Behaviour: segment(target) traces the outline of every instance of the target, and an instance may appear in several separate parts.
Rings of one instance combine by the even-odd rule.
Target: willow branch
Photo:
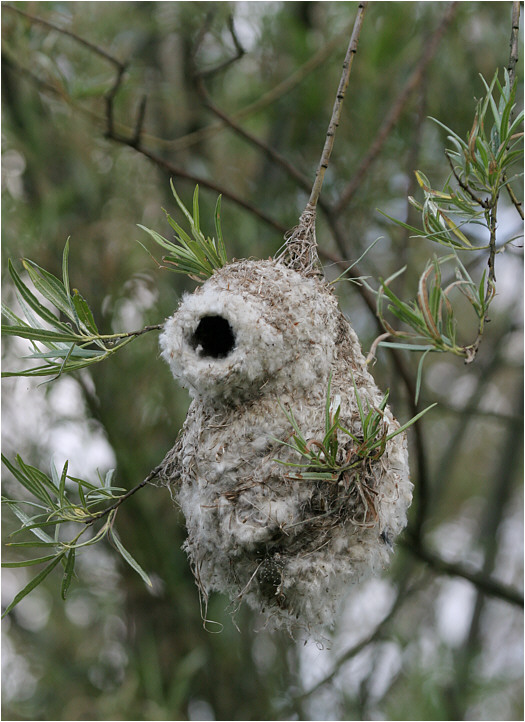
[[[489,576],[482,571],[471,571],[461,564],[446,561],[436,554],[412,538],[405,542],[401,542],[408,550],[431,567],[435,571],[439,574],[460,577],[470,582],[478,589],[486,594],[493,596],[512,604],[523,607],[524,603],[523,593],[511,586],[503,583]]]
[[[111,513],[111,512],[116,510],[128,499],[158,476],[163,466],[160,464],[149,473],[146,478],[126,493],[119,497],[116,502],[103,510],[82,520],[84,524],[89,525]]]
[[[152,161],[156,166],[170,175],[170,177],[176,177],[183,178],[197,184],[201,187],[207,188],[221,195],[251,213],[262,221],[282,234],[287,231],[287,227],[235,193],[227,188],[216,183],[204,177],[199,176],[173,164],[165,159],[148,150],[142,146],[134,146],[132,139],[114,134],[106,135],[108,138],[133,148],[142,155]]]
[[[310,180],[277,151],[267,144],[240,126],[234,119],[219,108],[212,100],[206,89],[200,73],[195,77],[195,86],[203,101],[204,105],[236,133],[263,152],[269,159],[284,170],[303,190],[310,191]]]
[[[350,41],[343,65],[343,70],[340,81],[333,108],[332,115],[326,136],[325,143],[308,203],[308,207],[313,211],[316,207],[321,191],[324,178],[329,162],[334,142],[335,133],[340,121],[341,113],[346,90],[349,82],[353,59],[357,51],[357,46],[368,2],[360,2]]]
[[[519,0],[515,0],[512,5],[512,18],[511,25],[510,48],[510,53],[509,62],[507,67],[511,86],[513,85],[515,78],[515,70],[518,59],[519,37],[520,5]]]

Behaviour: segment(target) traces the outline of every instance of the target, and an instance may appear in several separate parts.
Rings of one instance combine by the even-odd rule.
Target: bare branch
[[[117,510],[124,502],[138,491],[149,483],[158,476],[162,468],[162,463],[156,467],[147,475],[145,479],[130,490],[118,498],[116,502],[105,509],[82,520],[85,525],[91,525],[96,521],[106,516],[111,512]]]
[[[512,202],[519,214],[522,220],[524,220],[524,214],[522,206],[522,202],[517,198],[512,188],[504,175],[505,187],[510,198]]]
[[[133,148],[138,152],[153,162],[157,167],[166,172],[172,177],[177,177],[189,180],[202,187],[212,190],[233,202],[251,213],[257,217],[262,221],[276,230],[282,235],[287,229],[287,227],[235,193],[224,187],[204,177],[199,176],[171,163],[163,158],[142,147],[135,147],[130,140],[119,136],[112,135],[107,137]]]
[[[509,62],[507,67],[511,86],[513,85],[515,78],[515,70],[518,59],[519,37],[520,5],[519,0],[514,0],[512,6],[511,36],[510,37],[510,53]]]
[[[279,153],[267,144],[241,127],[235,120],[215,105],[206,89],[202,79],[202,74],[198,73],[195,79],[195,86],[202,99],[205,106],[207,107],[228,126],[247,141],[258,148],[269,158],[276,164],[283,168],[287,174],[293,178],[306,192],[310,192],[310,180],[297,169]]]
[[[199,70],[199,77],[209,77],[223,71],[238,60],[246,53],[239,40],[234,27],[233,16],[231,13],[228,18],[228,28],[236,50],[235,54],[221,63],[213,67],[206,69]],[[209,14],[207,19],[204,24],[194,51],[195,54],[206,33],[208,22],[212,14]]]
[[[523,594],[514,588],[488,576],[482,571],[472,571],[459,564],[445,561],[441,557],[420,544],[413,538],[409,541],[405,542],[404,546],[438,573],[450,576],[458,576],[470,582],[486,594],[493,596],[518,606],[524,606],[524,601]]]
[[[315,210],[320,195],[325,173],[328,166],[334,142],[335,133],[340,120],[345,93],[348,86],[350,75],[354,57],[357,51],[357,47],[367,5],[367,2],[360,2],[350,41],[343,65],[343,70],[340,81],[333,108],[332,115],[326,136],[325,143],[312,189],[308,203],[310,209]]]

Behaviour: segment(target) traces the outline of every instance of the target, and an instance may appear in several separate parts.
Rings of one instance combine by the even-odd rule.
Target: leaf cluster
[[[509,187],[512,179],[507,177],[508,170],[523,157],[522,141],[523,133],[518,131],[524,119],[523,111],[514,117],[516,85],[510,82],[508,71],[504,69],[504,85],[499,82],[497,72],[490,85],[482,78],[487,93],[477,104],[472,126],[465,139],[435,118],[431,118],[446,131],[454,149],[446,151],[446,156],[451,167],[451,172],[442,190],[434,189],[426,175],[420,169],[414,173],[425,198],[421,202],[410,196],[409,201],[421,214],[422,229],[409,225],[385,214],[388,218],[417,237],[423,238],[460,250],[481,250],[489,248],[489,244],[479,245],[473,243],[462,229],[468,224],[480,225],[491,231],[493,225],[491,215],[497,205],[501,188]],[[497,89],[500,98],[495,97]]]
[[[494,284],[486,284],[486,271],[483,272],[480,282],[476,284],[456,254],[440,257],[429,261],[419,279],[417,296],[413,301],[404,301],[394,293],[390,285],[393,280],[405,271],[406,266],[385,280],[381,280],[381,286],[377,294],[377,314],[384,328],[391,337],[401,339],[401,342],[381,342],[383,345],[413,351],[451,352],[470,361],[475,353],[483,330],[489,306],[494,294]],[[456,288],[467,298],[478,319],[478,336],[471,344],[460,344],[457,339],[457,320],[455,310],[450,298],[451,291]],[[443,287],[441,265],[451,261],[455,262],[455,280]],[[395,330],[385,318],[385,299],[387,303],[387,309],[411,330]]]
[[[473,124],[465,139],[437,120],[433,119],[446,130],[453,149],[445,152],[452,171],[442,190],[433,189],[429,180],[421,171],[416,171],[416,177],[425,197],[421,203],[410,196],[409,201],[421,214],[422,230],[390,217],[395,223],[418,237],[436,242],[452,250],[452,254],[429,261],[419,278],[417,295],[414,300],[404,301],[392,291],[391,283],[405,268],[382,281],[377,294],[377,314],[388,335],[400,340],[392,342],[378,339],[375,344],[424,353],[419,364],[416,388],[416,400],[419,393],[423,360],[430,351],[450,352],[470,362],[474,359],[483,335],[490,305],[496,293],[495,280],[495,257],[510,241],[498,248],[496,241],[498,200],[501,190],[506,187],[517,210],[521,210],[512,191],[507,172],[523,155],[521,126],[524,113],[515,114],[516,84],[511,83],[509,73],[505,69],[503,86],[499,81],[497,71],[490,85],[482,78],[487,94],[477,102]],[[450,299],[451,292],[456,287],[467,299],[477,318],[477,335],[470,344],[460,344],[457,339],[457,317]],[[460,251],[488,250],[488,272],[484,271],[478,283],[474,281],[456,254]],[[481,224],[490,233],[487,245],[474,245],[464,231],[464,227]],[[451,260],[455,261],[455,280],[443,288],[441,282],[441,265]],[[395,330],[385,318],[385,298],[388,302],[387,309],[411,330]]]
[[[454,174],[460,185],[460,190],[456,191],[459,203],[468,209],[469,201],[488,207],[495,204],[501,188],[508,182],[506,175],[511,166],[521,159],[523,153],[521,148],[523,135],[519,130],[524,118],[523,110],[514,117],[516,89],[516,84],[511,84],[508,70],[504,68],[504,84],[499,83],[497,71],[490,85],[481,77],[487,92],[486,96],[478,101],[473,124],[466,140],[461,139],[458,135],[436,120],[450,134],[448,137],[455,147],[454,151],[446,151],[454,166]],[[496,88],[499,94],[499,100],[494,97]],[[481,194],[487,194],[482,199]]]
[[[42,365],[23,370],[2,372],[2,377],[21,376],[52,376],[56,378],[63,373],[77,370],[103,361],[147,329],[137,332],[104,335],[99,332],[89,305],[77,289],[71,290],[68,269],[69,239],[63,251],[61,280],[29,259],[22,259],[22,263],[34,287],[54,309],[44,305],[20,276],[9,259],[8,266],[9,272],[14,284],[16,296],[25,318],[20,317],[2,303],[2,314],[10,323],[2,325],[2,334],[24,338],[31,342],[34,351],[26,358],[38,360]]]
[[[137,562],[123,546],[114,528],[114,523],[120,501],[128,494],[125,490],[112,484],[114,470],[110,470],[97,485],[68,474],[68,461],[64,465],[60,474],[52,464],[50,477],[39,469],[26,463],[18,455],[14,465],[2,454],[2,462],[29,494],[29,499],[19,500],[2,497],[2,503],[7,505],[22,524],[11,536],[17,539],[23,533],[30,532],[30,540],[8,542],[7,546],[18,549],[37,549],[43,551],[45,555],[19,561],[2,562],[3,567],[13,568],[46,564],[43,570],[22,589],[4,611],[3,616],[7,614],[48,576],[60,562],[64,569],[61,586],[61,595],[65,600],[75,573],[75,564],[77,551],[93,545],[106,537],[126,561],[142,578],[146,584],[151,585],[149,578]],[[70,531],[72,524],[76,529],[72,537],[67,536],[63,530]],[[96,522],[100,522],[99,528],[95,530]]]
[[[304,459],[300,462],[284,461],[276,457],[275,461],[285,466],[304,470],[290,473],[287,477],[292,480],[304,480],[338,482],[344,472],[360,467],[365,463],[377,461],[385,452],[387,443],[392,439],[405,431],[436,404],[429,406],[393,432],[388,432],[388,425],[384,418],[389,392],[385,393],[379,406],[372,405],[367,401],[363,403],[353,377],[354,391],[359,414],[360,432],[354,433],[343,426],[340,420],[341,407],[339,396],[332,403],[330,394],[331,378],[328,384],[325,408],[325,433],[322,439],[307,439],[301,430],[292,410],[281,407],[293,429],[290,441],[275,439],[280,445],[290,448]]]
[[[139,225],[145,231],[150,235],[157,244],[169,252],[161,259],[170,270],[187,275],[198,282],[203,282],[211,276],[213,272],[227,264],[228,260],[222,233],[220,217],[221,207],[221,195],[217,200],[214,216],[217,239],[204,236],[200,226],[200,216],[198,195],[199,187],[195,187],[193,198],[193,213],[186,208],[176,192],[172,181],[170,181],[172,192],[179,207],[189,224],[191,236],[164,210],[168,222],[175,232],[177,244],[168,240],[155,231]]]

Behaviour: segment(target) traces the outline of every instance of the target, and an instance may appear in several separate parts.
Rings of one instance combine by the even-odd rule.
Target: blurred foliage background
[[[420,405],[440,404],[421,421],[417,449],[411,432],[414,501],[411,524],[387,574],[352,591],[325,649],[263,631],[249,610],[242,610],[233,624],[224,597],[213,598],[207,615],[225,626],[217,635],[203,629],[196,587],[183,551],[184,522],[165,489],[148,486],[121,507],[116,524],[123,542],[155,582],[151,591],[109,546],[98,545],[78,557],[78,577],[66,602],[60,600],[58,570],[3,620],[3,718],[65,720],[250,720],[277,719],[522,720],[522,616],[517,589],[522,588],[522,255],[519,241],[496,258],[497,293],[487,331],[473,364],[437,353],[426,360]],[[162,322],[193,283],[157,267],[138,242],[149,243],[137,223],[168,234],[162,207],[175,212],[169,177],[187,204],[200,179],[201,217],[211,233],[217,192],[223,192],[222,225],[230,257],[270,257],[282,244],[284,231],[297,223],[309,190],[268,152],[220,121],[206,99],[274,151],[311,182],[318,164],[357,2],[14,2],[2,7],[2,259],[28,257],[59,276],[62,250],[69,236],[71,282],[88,299],[101,329],[120,331]],[[376,210],[413,222],[406,195],[417,195],[413,170],[422,169],[438,187],[448,175],[445,132],[427,118],[432,115],[465,137],[472,125],[476,100],[485,93],[479,74],[488,79],[508,64],[512,2],[372,2],[367,11],[330,168],[326,177],[317,232],[328,275],[340,274],[329,259],[356,260],[379,235],[381,239],[359,265],[372,287],[407,263],[399,292],[412,297],[426,261],[440,248],[410,237]],[[115,466],[117,484],[130,489],[148,474],[172,445],[189,402],[159,358],[156,332],[142,336],[108,363],[45,385],[26,378],[3,380],[3,450],[43,469],[70,459],[70,472],[88,479]],[[411,395],[388,351],[379,348],[373,372],[402,421],[411,415]],[[380,331],[354,283],[338,285],[340,301],[367,351]],[[507,198],[502,196],[498,229],[503,241],[520,232],[521,220]],[[2,601],[7,605],[34,571],[4,570]],[[213,69],[236,55],[235,37],[245,51],[241,57],[203,78],[208,96],[199,93],[193,69]],[[11,339],[3,345],[4,368],[16,367],[27,346]],[[486,252],[461,257],[478,279],[487,262]],[[112,103],[113,127],[108,126],[108,100],[122,63],[127,64]],[[418,354],[403,354],[402,363],[412,381],[416,377]],[[387,118],[393,120],[370,162],[366,160]],[[427,62],[423,58],[444,18],[441,36]],[[140,137],[135,133],[142,97],[147,99]],[[14,303],[9,280],[3,277],[3,300]],[[4,540],[15,527],[8,512],[3,521]],[[3,491],[16,496],[15,482],[6,474]],[[521,44],[517,104],[522,107]],[[465,334],[476,327],[465,308]],[[338,202],[350,183],[353,187],[344,204]]]

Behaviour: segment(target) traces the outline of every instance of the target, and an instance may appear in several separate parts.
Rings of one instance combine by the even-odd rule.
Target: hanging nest
[[[192,294],[184,297],[176,313],[167,322],[160,341],[163,355],[178,382],[187,387],[193,398],[181,434],[164,461],[161,475],[185,515],[188,537],[184,545],[204,602],[212,590],[228,595],[234,611],[244,601],[264,615],[268,628],[304,629],[318,640],[334,620],[339,603],[351,586],[386,567],[394,539],[404,527],[411,496],[405,433],[389,438],[399,427],[367,369],[356,334],[339,309],[334,294],[324,278],[317,256],[314,231],[315,214],[308,207],[280,256],[270,260],[241,260],[222,267]],[[297,450],[298,435],[307,443],[304,448],[324,464],[322,448],[328,422],[337,418],[339,423],[331,435],[337,455],[330,471],[317,476],[308,456]],[[376,414],[378,447],[363,452],[363,413]]]

